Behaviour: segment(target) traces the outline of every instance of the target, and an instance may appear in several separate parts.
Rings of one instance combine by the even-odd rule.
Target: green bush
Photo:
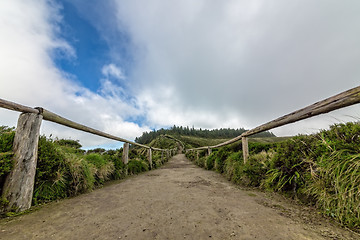
[[[247,161],[246,164],[243,164],[242,173],[243,174],[242,183],[248,186],[259,187],[264,180],[266,176],[266,174],[269,169],[269,164],[274,156],[274,152],[271,151],[267,152],[263,151],[259,153],[254,155],[251,155]]]
[[[213,152],[211,155],[206,158],[205,163],[205,168],[208,170],[212,170],[214,167],[214,165],[216,157],[216,152]]]
[[[142,149],[131,148],[129,156],[131,159],[126,167],[122,162],[122,154],[121,150],[111,150],[97,149],[90,151],[86,155],[84,150],[80,149],[81,145],[78,141],[63,139],[50,140],[44,136],[40,136],[38,148],[37,169],[36,169],[33,199],[33,206],[41,203],[72,196],[82,193],[90,191],[97,186],[101,186],[106,181],[112,179],[120,179],[125,177],[128,169],[130,174],[135,174],[149,170],[146,151]],[[14,129],[2,126],[0,129],[0,194],[6,177],[13,167],[12,159],[13,153],[11,152],[15,133]],[[161,157],[161,152],[153,151],[153,163],[155,168],[161,166],[167,159]],[[7,199],[0,199],[0,208],[7,204]],[[160,145],[167,144],[165,141],[160,141]]]
[[[309,177],[308,173],[309,163],[312,162],[312,157],[315,157],[312,147],[316,139],[312,136],[297,136],[278,145],[276,149],[276,155],[269,161],[269,168],[264,181],[264,186],[269,189],[276,191],[281,191],[289,193],[292,195],[296,195],[298,191],[302,188]]]
[[[103,155],[106,161],[111,162],[112,162],[114,166],[114,170],[111,175],[110,178],[114,180],[121,179],[125,177],[126,175],[126,167],[124,163],[122,161],[122,151],[118,150],[107,150]]]
[[[130,160],[128,164],[128,170],[129,174],[137,174],[142,172],[150,170],[149,169],[148,164],[143,161],[135,159],[131,160]]]
[[[3,186],[5,182],[6,177],[13,167],[13,162],[12,160],[13,154],[12,152],[9,152],[5,153],[0,153],[0,197],[2,193]]]
[[[35,179],[34,193],[33,200],[33,204],[37,204],[62,198],[68,196],[68,183],[65,178],[65,174],[68,167],[65,161],[64,162],[65,157],[63,153],[59,151],[56,145],[52,139],[48,139],[44,136],[40,136],[39,140],[38,155],[37,165]]]
[[[360,152],[360,124],[358,123],[349,122],[345,124],[336,124],[331,126],[329,130],[325,130],[321,131],[318,135],[323,145],[327,147],[325,148],[331,152],[339,150],[347,150],[345,151],[352,154],[356,154]]]
[[[13,144],[15,133],[14,128],[10,128],[5,126],[0,126],[0,152],[5,153],[3,152],[8,152],[12,151]]]
[[[7,175],[11,170],[13,167],[12,158],[14,154],[11,152],[7,152],[5,153],[0,153],[0,177]]]
[[[234,176],[235,172],[239,166],[239,162],[243,161],[242,154],[241,150],[240,152],[235,152],[231,153],[227,159],[225,160],[223,168],[224,169],[224,173],[228,180],[235,181],[240,177],[238,176]]]
[[[92,164],[97,168],[99,169],[105,165],[106,165],[107,161],[100,155],[95,153],[93,153],[86,155],[85,158],[88,162]]]
[[[64,156],[56,147],[53,140],[48,139],[44,136],[40,136],[39,141],[37,166],[35,178],[34,194],[33,199],[33,203],[36,204],[43,202],[54,200],[67,196],[67,188],[64,177],[64,173],[66,172],[67,168],[66,164],[64,160]]]
[[[97,170],[95,166],[87,161],[83,157],[72,154],[66,154],[65,159],[67,166],[67,170],[65,174],[65,178],[67,181],[69,186],[68,189],[68,196],[74,196],[80,193],[88,192],[94,188],[96,180],[95,178],[95,174]]]
[[[360,154],[349,155],[345,150],[334,151],[330,156],[323,156],[321,160],[317,162],[316,170],[304,191],[311,196],[315,198],[317,206],[324,211],[325,214],[334,218],[344,225],[356,228],[360,228],[360,194],[359,190],[360,182]]]
[[[269,190],[280,192],[292,197],[296,197],[305,202],[314,204],[326,214],[336,219],[345,226],[360,229],[360,193],[359,189],[360,181],[360,123],[347,123],[332,125],[329,130],[322,130],[317,134],[306,136],[300,135],[283,142],[275,144],[249,143],[250,156],[246,163],[243,163],[241,147],[241,143],[235,143],[229,146],[223,147],[216,151],[208,158],[202,157],[196,161],[196,152],[190,152],[186,155],[200,166],[215,170],[224,174],[227,179],[239,184],[249,186],[264,187]]]
[[[252,154],[256,154],[260,153],[264,151],[267,151],[274,147],[276,144],[263,143],[251,142],[250,141],[248,148],[249,146],[249,153]]]
[[[200,167],[205,167],[205,165],[206,157],[204,156],[200,157],[199,158],[195,160],[195,164],[196,164]]]
[[[195,161],[196,157],[196,151],[187,151],[185,154],[186,157],[192,161]]]
[[[109,180],[109,178],[113,172],[114,170],[114,163],[110,161],[107,161],[102,155],[95,153],[91,153],[87,155],[85,155],[85,157],[86,161],[94,166],[95,166],[95,179],[96,179],[95,183],[98,185],[103,185],[104,181]]]
[[[58,145],[71,147],[76,149],[80,149],[82,146],[79,142],[79,141],[68,139],[60,139],[55,141]]]
[[[218,172],[223,173],[224,171],[224,165],[225,161],[228,157],[230,153],[228,150],[227,152],[225,148],[221,148],[220,150],[215,153],[216,155],[214,166],[214,169]]]

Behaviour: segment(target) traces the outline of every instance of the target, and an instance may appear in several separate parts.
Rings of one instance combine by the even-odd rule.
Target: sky
[[[244,128],[249,129],[351,88],[359,86],[360,72],[360,2],[356,0],[225,0],[221,1],[191,0],[86,0],[13,0],[0,2],[0,98],[33,107],[40,106],[74,121],[123,138],[133,140],[144,132],[177,125],[211,129],[216,128]],[[272,130],[278,136],[309,134],[339,122],[356,121],[360,118],[360,107],[356,105],[324,115]],[[40,133],[48,136],[78,140],[86,148],[96,147],[117,148],[121,143],[88,134],[52,123],[43,121]],[[19,113],[0,108],[0,125],[15,126]]]

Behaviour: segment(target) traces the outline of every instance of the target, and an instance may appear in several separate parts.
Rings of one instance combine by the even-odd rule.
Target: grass
[[[218,149],[214,149],[211,155],[207,157],[201,151],[199,158],[195,152],[188,152],[186,156],[200,166],[210,170],[214,170],[221,173],[229,180],[237,184],[262,188],[267,190],[281,193],[286,196],[297,199],[307,204],[314,205],[324,214],[333,218],[343,225],[359,231],[360,225],[360,123],[348,123],[332,125],[329,130],[323,130],[316,134],[310,135],[301,135],[290,138],[283,138],[249,139],[249,145],[250,157],[245,164],[242,158],[242,148],[241,143],[235,143]]]
[[[91,150],[87,152],[81,149],[81,144],[77,141],[60,139],[51,139],[44,136],[40,136],[39,141],[37,165],[33,198],[32,205],[37,205],[64,198],[75,196],[79,194],[91,191],[96,188],[104,185],[107,181],[120,179],[124,178],[128,175],[132,175],[147,171],[151,168],[147,159],[147,152],[140,148],[130,148],[129,158],[129,162],[126,166],[122,161],[122,149],[111,150],[97,149]],[[12,160],[13,154],[11,151],[15,133],[14,128],[0,127],[0,190],[1,192],[6,177],[12,169],[13,164]],[[153,141],[152,146],[160,148],[172,148],[178,146],[173,140],[165,138],[160,138]],[[161,152],[153,151],[153,168],[159,167],[168,160],[167,154],[161,154]],[[9,202],[5,199],[0,199],[0,208],[4,208]],[[7,212],[1,216],[13,215],[18,213]]]

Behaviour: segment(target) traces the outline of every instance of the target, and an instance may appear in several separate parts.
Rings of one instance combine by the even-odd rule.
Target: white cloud
[[[359,84],[360,70],[357,65],[360,60],[360,31],[357,26],[360,19],[360,3],[348,0],[346,4],[335,1],[267,1],[263,0],[249,1],[245,0],[213,1],[198,0],[172,1],[113,1],[104,12],[99,3],[90,13],[98,11],[97,17],[88,16],[99,31],[101,30],[111,49],[120,48],[116,32],[128,35],[129,42],[124,43],[132,57],[131,68],[126,68],[126,77],[122,68],[124,60],[117,51],[111,51],[114,62],[103,66],[102,71],[101,87],[96,93],[78,85],[56,67],[53,59],[59,52],[70,58],[76,58],[76,52],[68,43],[59,37],[59,24],[62,20],[59,6],[50,1],[0,1],[0,97],[30,106],[41,106],[72,120],[112,134],[131,139],[152,128],[176,125],[192,126],[204,128],[239,127],[251,128]],[[328,115],[274,130],[275,134],[288,135],[303,132],[308,133],[338,121],[353,120],[360,115],[359,107],[355,106]],[[107,140],[51,123],[43,122],[42,133],[79,139],[84,146],[114,143]],[[15,126],[17,114],[0,108],[1,124]],[[138,118],[145,118],[144,127],[131,121]],[[84,1],[75,1],[79,8],[83,8]],[[124,79],[131,83],[124,87]],[[118,18],[109,20],[113,15]]]
[[[122,80],[125,79],[125,76],[121,68],[112,63],[111,64],[105,65],[104,65],[102,69],[102,73],[105,77],[110,78],[108,77],[113,77],[118,80]]]
[[[27,1],[15,0],[13,1],[0,1],[0,55],[0,79],[1,83],[0,96],[7,100],[30,106],[40,106],[72,120],[123,138],[133,139],[150,128],[140,126],[134,123],[127,122],[127,118],[135,118],[140,112],[133,100],[124,99],[121,90],[114,91],[114,87],[109,86],[108,82],[104,81],[99,93],[92,92],[85,88],[78,85],[56,67],[53,59],[59,51],[70,57],[76,57],[74,49],[64,40],[59,37],[59,29],[58,25],[62,19],[60,12],[60,7],[51,1],[39,1],[31,0]],[[79,139],[84,146],[107,144],[111,141],[62,126],[44,121],[42,125],[42,134],[75,139]],[[1,125],[15,126],[18,114],[4,109],[0,109]],[[104,67],[105,75],[118,78],[123,77],[121,70],[116,65],[111,64]]]
[[[147,99],[151,99],[156,103],[148,105],[148,118],[152,123],[162,125],[171,125],[175,123],[197,123],[202,127],[221,126],[228,121],[232,123],[239,123],[238,127],[253,127],[358,85],[360,76],[360,69],[357,65],[360,60],[360,49],[357,44],[360,40],[360,31],[358,27],[360,20],[360,2],[356,1],[292,1],[281,0],[271,1],[266,0],[250,1],[159,1],[114,1],[117,5],[117,14],[119,31],[128,31],[133,44],[136,64],[129,77],[138,82],[136,91],[139,96],[145,95]],[[297,123],[290,128],[276,129],[280,134],[285,135],[297,132],[308,132],[315,127],[323,128],[332,123],[331,119],[338,118],[342,121],[347,110],[343,110],[329,115],[324,118],[315,118],[310,125]],[[359,116],[359,107],[352,108],[350,115]],[[163,86],[173,90],[170,96],[164,95]]]

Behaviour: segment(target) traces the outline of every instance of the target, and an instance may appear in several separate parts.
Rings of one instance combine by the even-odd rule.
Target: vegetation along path
[[[0,239],[268,239],[359,239],[359,235],[341,228],[306,208],[295,205],[285,199],[253,190],[240,189],[225,179],[219,174],[199,168],[186,159],[183,154],[179,154],[174,157],[162,168],[139,175],[80,196],[49,204],[32,213],[0,221]]]

